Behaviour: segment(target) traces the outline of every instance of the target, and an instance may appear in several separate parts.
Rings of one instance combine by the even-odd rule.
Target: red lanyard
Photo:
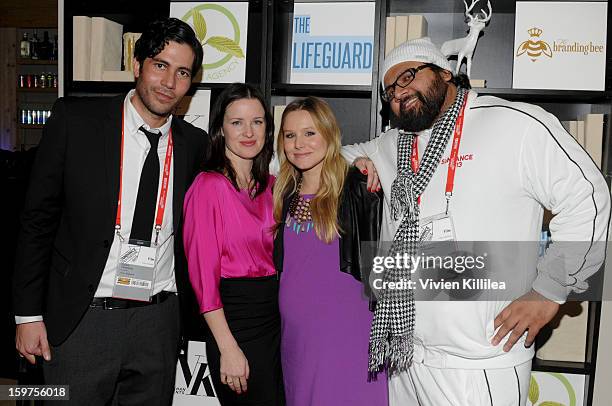
[[[460,142],[462,134],[464,118],[464,113],[467,102],[467,97],[466,97],[458,115],[456,122],[448,167],[446,186],[445,193],[447,203],[446,204],[446,213],[448,213],[449,202],[453,192],[457,160],[458,159]],[[411,155],[411,166],[414,173],[417,173],[419,167],[417,138],[414,136]],[[420,205],[420,195],[417,199]]]
[[[170,167],[172,159],[173,146],[172,133],[170,128],[167,148],[162,177],[161,189],[157,207],[157,213],[155,221],[156,238],[155,242],[157,245],[160,229],[161,231],[166,204],[170,173]],[[119,231],[121,227],[122,189],[123,173],[124,138],[124,114],[122,111],[121,149],[120,166],[120,176],[118,205],[116,217],[116,223],[115,228],[119,236]]]

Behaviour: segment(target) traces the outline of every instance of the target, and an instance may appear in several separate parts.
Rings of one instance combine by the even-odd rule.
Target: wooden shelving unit
[[[57,60],[43,60],[39,59],[21,58],[17,58],[16,64],[21,65],[56,65],[58,64]]]
[[[48,93],[57,94],[57,88],[31,88],[23,87],[25,88],[18,87],[16,92],[25,93]]]
[[[22,129],[35,129],[40,130],[44,128],[44,125],[40,124],[19,124],[19,128]]]
[[[44,125],[40,124],[25,124],[21,123],[21,110],[35,110],[46,111],[50,110],[58,95],[58,88],[50,87],[22,87],[16,86],[16,105],[17,139],[20,149],[28,149],[37,145],[40,139]],[[15,84],[20,74],[41,75],[42,73],[58,75],[58,60],[22,58],[17,54],[16,61],[16,73]],[[39,35],[48,30],[51,34],[49,38],[52,40],[57,31],[57,27],[36,27]],[[19,52],[19,46],[23,32],[27,32],[31,34],[33,28],[17,29],[17,52]]]

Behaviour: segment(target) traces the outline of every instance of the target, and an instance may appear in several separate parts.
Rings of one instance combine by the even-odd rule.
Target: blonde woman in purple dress
[[[386,376],[382,375],[371,381],[368,374],[368,339],[372,317],[362,281],[367,279],[360,262],[365,254],[360,252],[360,242],[377,240],[382,209],[380,194],[368,192],[365,177],[354,168],[350,170],[340,154],[340,131],[330,107],[321,98],[309,97],[291,102],[284,111],[277,147],[280,161],[280,172],[274,187],[274,216],[278,225],[275,239],[274,258],[276,269],[280,273],[279,304],[281,316],[281,356],[287,406],[384,406],[388,405]]]

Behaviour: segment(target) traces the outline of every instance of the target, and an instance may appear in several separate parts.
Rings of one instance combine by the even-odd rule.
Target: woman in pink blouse
[[[273,120],[260,91],[250,85],[235,83],[226,88],[220,95],[212,111],[210,128],[211,150],[203,171],[195,180],[186,195],[184,207],[184,239],[190,279],[202,313],[212,335],[207,341],[207,356],[220,405],[260,405],[271,406],[284,404],[279,353],[280,323],[278,304],[278,281],[272,259],[274,226],[272,192],[273,179],[267,171],[273,150]]]

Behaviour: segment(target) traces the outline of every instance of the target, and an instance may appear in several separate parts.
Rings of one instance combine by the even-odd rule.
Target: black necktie
[[[139,128],[144,133],[149,141],[151,147],[146,157],[139,182],[138,191],[131,231],[130,238],[132,240],[150,241],[152,233],[156,207],[156,203],[160,172],[159,157],[157,152],[160,134],[147,131],[142,127]]]

